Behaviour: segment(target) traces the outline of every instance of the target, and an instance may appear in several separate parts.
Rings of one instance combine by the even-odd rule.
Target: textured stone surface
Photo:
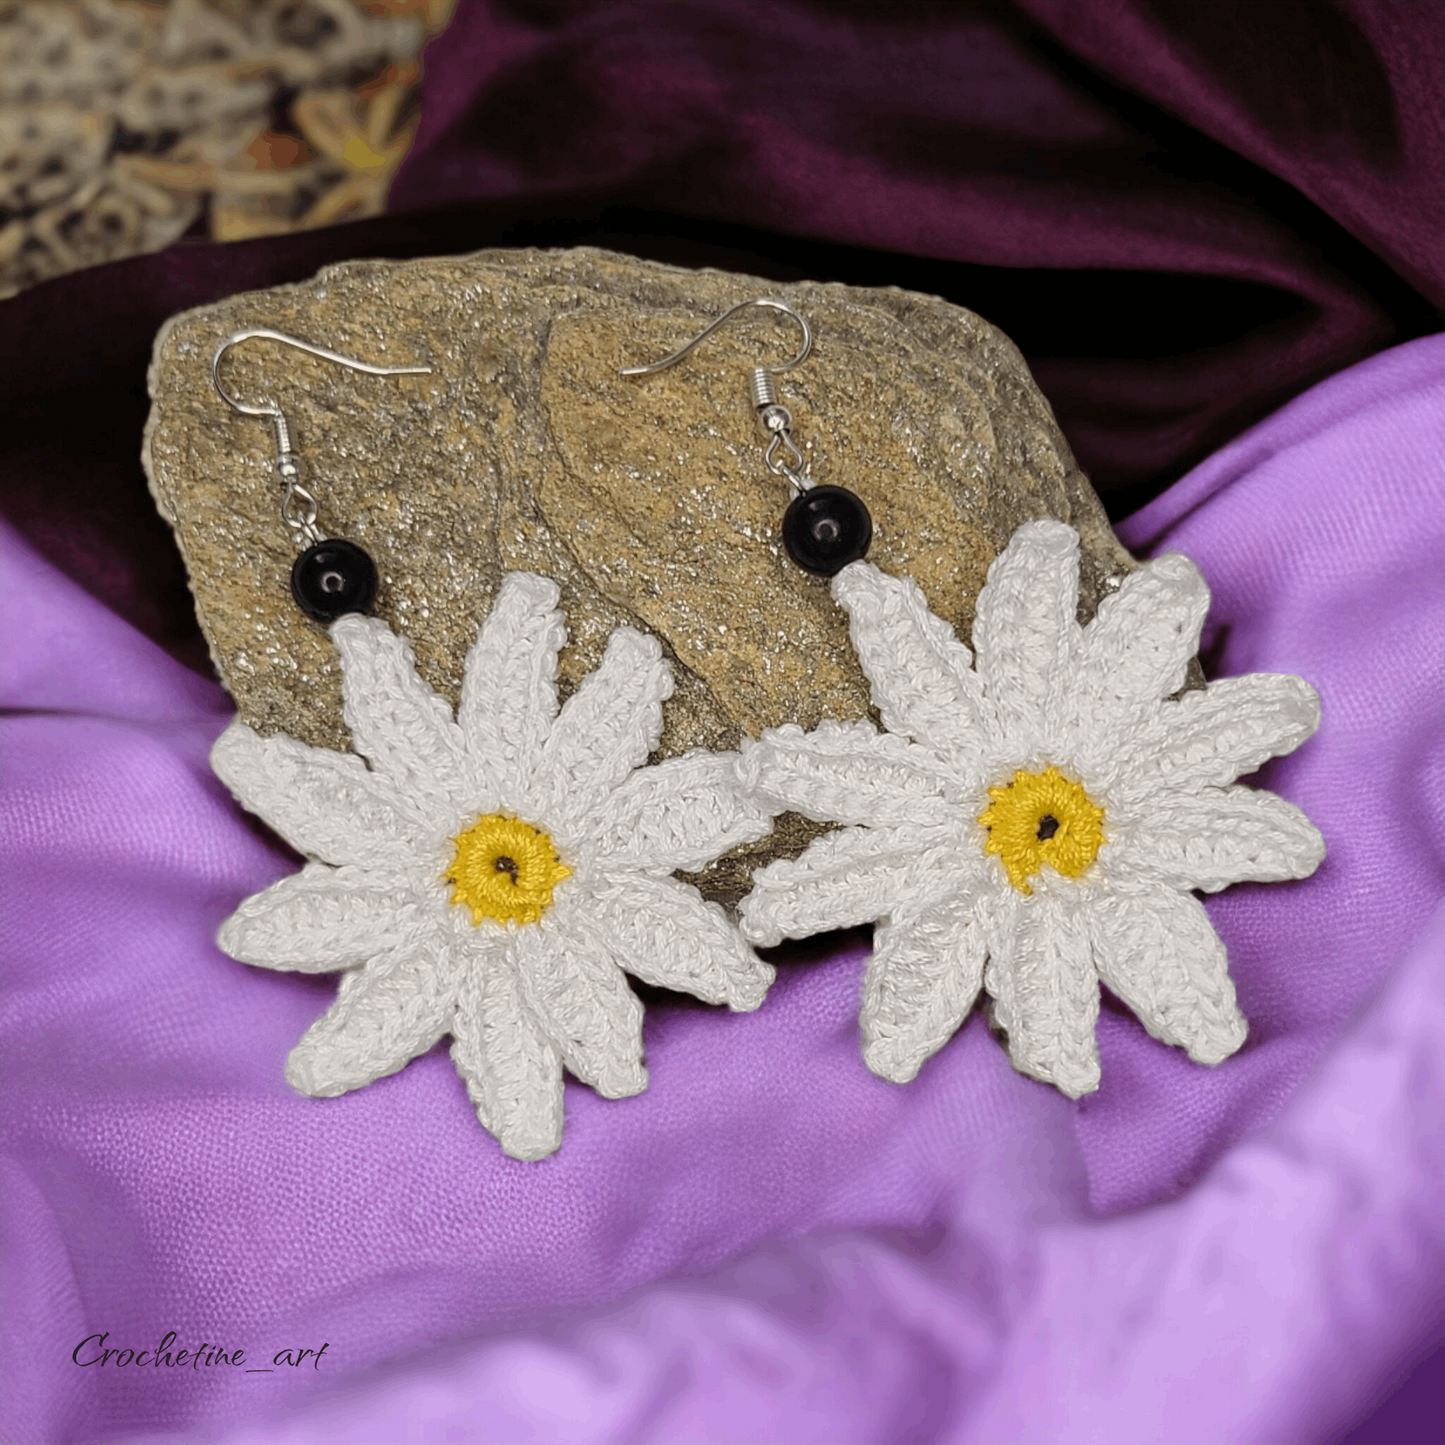
[[[426,681],[455,701],[466,651],[505,571],[528,567],[558,580],[572,635],[561,661],[564,694],[597,663],[610,630],[625,622],[658,634],[674,659],[677,682],[657,756],[730,745],[770,724],[866,716],[869,692],[826,584],[787,561],[777,531],[790,488],[767,470],[747,388],[750,368],[793,355],[797,329],[771,311],[748,310],[668,372],[626,379],[618,369],[669,354],[735,301],[776,294],[810,318],[817,338],[811,359],[778,379],[814,480],[849,486],[865,499],[876,523],[871,561],[919,581],[935,610],[968,637],[974,601],[992,558],[1022,521],[1046,515],[1072,522],[1083,538],[1082,618],[1091,615],[1103,590],[1132,566],[1013,345],[978,316],[933,298],[904,293],[686,271],[593,250],[504,252],[404,263],[354,262],[327,269],[310,283],[243,295],[175,318],[156,340],[145,460],[156,500],[176,531],[217,667],[249,724],[329,747],[349,746],[340,715],[338,666],[326,633],[294,608],[286,581],[296,549],[280,519],[269,424],[234,414],[211,390],[208,362],[217,345],[236,330],[263,325],[374,363],[432,365],[431,376],[366,377],[267,340],[241,344],[225,360],[227,385],[247,399],[272,398],[288,412],[324,533],[357,541],[375,556],[382,577],[377,612],[412,639]],[[700,880],[713,897],[738,897],[754,862],[798,850],[817,829],[786,818],[772,837]]]

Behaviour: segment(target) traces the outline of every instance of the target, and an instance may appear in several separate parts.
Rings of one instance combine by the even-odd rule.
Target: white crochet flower
[[[1125,579],[1086,628],[1077,624],[1078,536],[1066,524],[1044,520],[1024,525],[991,567],[977,604],[972,653],[928,607],[920,588],[860,561],[842,570],[832,583],[884,725],[826,722],[811,733],[784,726],[744,749],[739,776],[769,806],[852,827],[816,839],[796,861],[777,861],[759,872],[742,907],[744,933],[758,945],[878,921],[861,1014],[865,1060],[880,1076],[904,1083],[958,1029],[983,985],[1015,1067],[1076,1097],[1099,1085],[1094,1029],[1101,978],[1157,1037],[1212,1065],[1237,1050],[1246,1036],[1222,946],[1193,890],[1307,876],[1324,856],[1321,837],[1299,810],[1269,792],[1229,784],[1268,758],[1297,748],[1319,725],[1317,695],[1297,676],[1260,674],[1223,680],[1178,696],[1208,605],[1208,591],[1195,565],[1176,553],[1159,557]]]
[[[732,756],[699,752],[643,767],[659,737],[673,676],[656,640],[625,627],[613,632],[600,665],[558,711],[555,658],[566,636],[555,584],[534,575],[508,575],[467,659],[458,716],[417,677],[410,645],[379,620],[344,615],[330,629],[343,663],[344,716],[359,756],[310,747],[283,735],[264,738],[235,721],[215,744],[212,767],[243,804],[315,862],[243,903],[219,931],[220,947],[246,964],[316,972],[345,969],[336,1002],[290,1053],[286,1077],[301,1093],[335,1096],[395,1071],[446,1035],[481,1121],[514,1157],[534,1160],[555,1151],[562,1136],[562,1066],[608,1098],[636,1094],[646,1087],[641,1040],[642,1008],[622,973],[744,1011],[758,1007],[773,977],[715,905],[669,875],[698,869],[736,844],[766,835],[769,816],[735,788]]]

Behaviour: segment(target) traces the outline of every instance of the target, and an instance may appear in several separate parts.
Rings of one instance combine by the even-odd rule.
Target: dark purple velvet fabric
[[[442,254],[495,244],[601,244],[686,264],[911,287],[943,294],[993,319],[1020,343],[1084,464],[1121,517],[1249,424],[1313,383],[1396,342],[1437,330],[1445,300],[1445,129],[1438,77],[1445,71],[1445,7],[1383,3],[1123,3],[1119,0],[1033,0],[1025,4],[753,3],[749,0],[516,3],[462,0],[452,29],[429,51],[423,129],[395,192],[397,216],[311,235],[221,247],[197,244],[63,279],[0,305],[0,510],[32,547],[116,617],[200,672],[206,665],[178,558],[151,505],[137,461],[150,339],[167,315],[233,292],[305,277],[324,263],[353,256]],[[1428,1439],[1443,1400],[1433,1357],[1351,1442]],[[83,712],[88,670],[113,664],[77,654],[74,709]],[[1400,1344],[1399,1372],[1432,1344],[1428,1337]]]
[[[959,3],[760,3],[750,0],[534,3],[465,5],[429,58],[429,103],[416,149],[396,194],[403,205],[595,190],[621,203],[695,218],[699,237],[725,237],[738,224],[795,239],[786,259],[813,274],[938,290],[1000,324],[1023,348],[1096,486],[1156,484],[1308,384],[1432,321],[1445,299],[1445,264],[1436,241],[1445,222],[1444,147],[1436,78],[1445,59],[1445,18],[1424,7],[1306,3],[1117,4],[1110,0],[1044,0],[1025,6]],[[809,254],[808,241],[887,254]]]

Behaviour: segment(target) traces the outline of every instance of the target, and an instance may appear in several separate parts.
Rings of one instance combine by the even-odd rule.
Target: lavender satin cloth
[[[1215,592],[1205,652],[1213,671],[1297,670],[1320,689],[1325,719],[1318,736],[1262,780],[1309,811],[1331,849],[1318,875],[1301,884],[1238,888],[1210,901],[1252,1029],[1244,1053],[1211,1071],[1152,1041],[1119,1009],[1101,1015],[1102,1090],[1079,1105],[1015,1074],[977,1015],[907,1088],[883,1084],[861,1066],[856,1019],[865,943],[791,951],[764,1008],[746,1017],[678,1004],[649,1010],[649,1092],[614,1103],[569,1085],[565,1145],[541,1165],[508,1161],[474,1118],[442,1052],[337,1101],[294,1096],[280,1075],[285,1053],[328,1001],[333,984],[236,965],[210,939],[236,901],[296,866],[210,777],[205,752],[227,717],[227,700],[6,533],[0,531],[0,783],[0,1300],[0,1436],[21,1445],[128,1437],[350,1445],[436,1440],[598,1445],[899,1442],[1330,1443],[1441,1324],[1445,1291],[1445,720],[1445,336],[1388,351],[1322,384],[1211,458],[1127,525],[1128,541],[1194,556]],[[172,1331],[171,1364],[103,1357],[104,1348],[154,1352]]]

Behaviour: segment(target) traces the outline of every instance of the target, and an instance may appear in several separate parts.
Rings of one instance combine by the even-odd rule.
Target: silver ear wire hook
[[[269,419],[274,425],[277,451],[275,466],[283,484],[281,517],[303,550],[294,560],[290,577],[292,596],[304,615],[327,625],[348,614],[369,612],[376,598],[379,578],[374,561],[364,548],[344,538],[326,538],[316,526],[318,507],[314,495],[299,483],[298,457],[294,451],[289,423],[279,404],[268,399],[251,405],[227,390],[220,379],[220,365],[227,352],[235,345],[253,339],[273,340],[360,373],[382,376],[431,374],[430,365],[380,365],[360,361],[269,328],[251,328],[232,334],[217,347],[211,362],[211,381],[218,395],[238,414]]]
[[[361,373],[382,376],[431,374],[432,367],[423,365],[389,366],[368,363],[343,355],[269,328],[252,328],[235,333],[220,344],[212,358],[211,379],[217,394],[239,414],[270,419],[274,425],[277,451],[275,465],[284,487],[281,509],[284,522],[301,539],[313,545],[323,540],[316,527],[317,501],[299,482],[299,472],[288,420],[277,403],[268,401],[253,405],[242,401],[223,386],[219,373],[221,361],[230,348],[244,341],[255,339],[274,340],[320,358]]]
[[[760,297],[740,302],[726,310],[676,352],[656,362],[620,369],[621,376],[651,375],[677,363],[737,313],[751,307],[763,307],[783,312],[799,325],[803,338],[802,347],[791,360],[771,367],[759,366],[751,371],[750,395],[756,414],[771,438],[764,457],[765,463],[775,474],[787,477],[798,492],[813,485],[805,470],[805,458],[790,436],[792,418],[788,408],[779,402],[775,376],[799,365],[809,357],[814,340],[808,321],[786,302],[772,298]]]
[[[791,437],[792,418],[788,409],[779,402],[775,376],[804,362],[812,352],[813,334],[808,321],[784,301],[761,297],[740,302],[723,312],[679,350],[655,362],[621,369],[621,376],[647,375],[673,366],[737,313],[753,306],[783,312],[800,326],[803,338],[802,347],[791,360],[770,367],[758,366],[751,373],[750,394],[757,416],[770,439],[763,459],[772,473],[786,477],[795,493],[782,519],[781,535],[785,552],[800,568],[820,576],[833,576],[844,567],[865,556],[872,539],[872,519],[862,499],[848,489],[832,485],[815,486],[807,472],[806,460]]]
[[[798,323],[803,335],[803,345],[797,355],[787,362],[771,368],[758,368],[775,374],[794,368],[809,357],[812,345],[812,331],[806,319],[787,303],[778,299],[759,297],[738,303],[726,310],[676,352],[655,362],[621,369],[620,374],[625,376],[649,374],[668,368],[681,360],[704,340],[740,311],[755,306],[765,307],[785,313]]]

